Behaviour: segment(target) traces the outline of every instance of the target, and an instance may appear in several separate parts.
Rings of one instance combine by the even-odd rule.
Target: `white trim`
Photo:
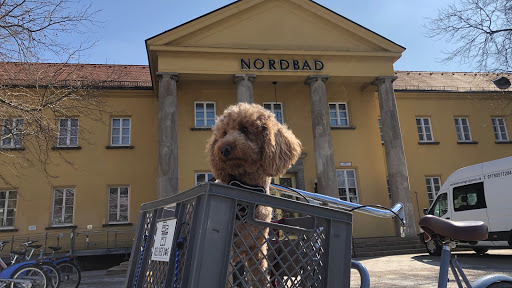
[[[58,120],[58,124],[57,147],[78,147],[78,139],[79,123],[79,119],[77,118],[59,118]],[[78,120],[77,121],[77,125],[76,130],[77,128],[77,132],[76,139],[77,137],[76,145],[72,145],[70,144],[71,140],[71,130],[72,126],[71,124],[74,119]],[[66,135],[62,135],[60,134],[61,126],[61,120],[67,120]],[[59,139],[65,137],[66,141],[66,145],[60,145],[59,143]]]
[[[509,141],[509,139],[508,130],[506,125],[506,121],[505,117],[491,117],[491,121],[493,129],[493,133],[495,137],[495,141],[500,142],[504,142]],[[504,139],[503,139],[501,130],[500,132],[499,130],[497,135],[494,131],[496,128],[496,126],[498,127],[497,128],[503,127],[504,129],[505,134],[506,138]],[[498,123],[497,123],[499,119],[503,121],[503,125],[501,125]],[[498,138],[495,136],[499,135],[499,137]],[[498,124],[496,125],[495,125],[495,123]]]
[[[130,187],[126,185],[122,185],[124,186],[109,186],[108,188],[107,215],[107,223],[111,224],[116,223],[114,224],[123,223],[129,223],[130,209]],[[126,221],[121,221],[119,220],[121,215],[120,207],[121,193],[121,188],[126,188],[128,193],[127,198],[127,210],[126,214],[127,218]],[[116,216],[116,220],[111,222],[110,217],[110,189],[111,189],[114,188],[117,190],[117,195]]]
[[[216,102],[212,101],[195,101],[194,104],[194,127],[197,128],[206,128],[214,126],[216,115]],[[207,109],[207,104],[213,104],[214,116],[213,120],[214,122],[211,126],[209,124],[208,126]],[[198,120],[202,120],[203,124],[204,125],[198,126],[197,123],[198,119],[197,118],[197,104],[202,104],[203,108],[203,118]]]
[[[454,117],[454,122],[456,129],[457,137],[457,141],[460,142],[471,142],[472,140],[471,130],[470,128],[469,121],[468,117]],[[463,129],[464,127],[464,125],[462,123],[464,119],[466,121],[467,129],[468,129],[469,139],[466,139],[465,134]],[[459,135],[457,132],[457,128],[459,128],[460,134],[462,139],[459,139]],[[457,119],[459,123],[459,124],[456,123]]]
[[[16,218],[17,207],[18,203],[17,199],[18,191],[16,190],[0,190],[0,193],[5,192],[6,194],[4,207],[0,208],[4,209],[2,217],[2,221],[0,224],[0,229],[14,229],[14,226],[3,226],[6,224],[7,214],[9,210],[8,205],[9,200],[15,200],[16,202],[16,206],[14,209],[13,225],[15,224]],[[16,198],[12,199],[9,196],[10,192],[16,192]]]
[[[425,182],[427,190],[427,196],[429,203],[429,205],[433,205],[432,204],[436,198],[439,193],[440,189],[442,186],[441,178],[438,176],[425,176]],[[434,183],[434,179],[436,179],[438,182],[437,189],[436,191],[436,186]],[[427,180],[429,180],[430,184],[426,184]],[[428,191],[429,187],[431,191],[430,192]]]
[[[348,108],[348,103],[346,102],[329,102],[328,104],[329,122],[330,124],[332,119],[330,113],[330,105],[335,105],[336,109],[336,125],[332,125],[331,123],[331,127],[350,127],[350,120]],[[341,125],[340,111],[345,111],[346,113],[346,120],[347,124],[345,125]],[[345,110],[340,109],[340,105],[344,105],[345,106]]]
[[[197,178],[198,175],[204,175],[206,183],[209,180],[208,175],[212,175],[213,178],[213,174],[210,172],[198,172],[196,173],[195,174],[195,184],[196,186],[201,183],[204,183],[202,182],[198,183]]]
[[[345,181],[345,187],[340,187],[338,184],[338,189],[341,188],[345,188],[346,190],[346,198],[342,199],[340,195],[339,198],[342,200],[352,202],[350,200],[350,193],[349,189],[351,188],[355,188],[356,200],[357,201],[352,203],[359,203],[359,194],[357,180],[357,176],[356,169],[336,169],[337,181],[339,185],[338,174],[340,170],[344,175],[343,174]],[[354,180],[354,183],[355,187],[349,187],[348,182],[347,171],[353,171],[354,177],[355,178],[349,178]]]
[[[74,222],[75,216],[74,218],[76,199],[76,192],[75,188],[71,188],[67,187],[68,188],[54,188],[53,191],[52,205],[51,226],[72,226]],[[73,191],[73,203],[72,207],[73,209],[72,218],[72,222],[70,223],[54,223],[55,209],[55,195],[56,190],[61,190],[63,191],[62,204],[62,212],[60,216],[61,217],[61,221],[64,222],[65,220],[65,210],[66,206],[70,206],[65,204],[66,198],[66,193],[64,192],[69,189]]]
[[[270,109],[266,109],[270,111],[274,114],[274,115],[277,121],[281,124],[285,123],[284,122],[284,112],[283,103],[281,102],[262,102],[263,106],[266,110],[265,105],[269,105],[271,106]],[[281,121],[276,117],[275,110],[275,104],[280,105],[281,109],[280,108],[281,117]]]
[[[416,126],[417,128],[421,128],[421,133],[420,135],[420,131],[418,131],[418,137],[421,135],[422,135],[424,139],[423,140],[419,139],[419,142],[424,143],[434,142],[434,138],[432,126],[430,117],[416,117]],[[428,126],[430,130],[431,140],[427,140],[427,132],[425,131],[425,127],[427,127],[424,122],[425,119],[428,120]],[[418,126],[418,120],[420,120],[420,126]]]
[[[131,144],[131,117],[114,117],[112,118],[111,119],[111,126],[110,141],[110,145],[113,146],[130,146]],[[113,140],[114,134],[113,136],[114,123],[113,123],[115,119],[121,120],[120,121],[120,126],[115,128],[119,128],[119,135],[115,137],[119,137],[119,144],[114,144],[112,140]],[[129,143],[127,144],[122,144],[122,140],[123,136],[128,136]],[[129,126],[127,127],[123,127],[123,120],[129,120]],[[128,128],[129,130],[129,135],[123,135],[123,128]]]
[[[24,118],[7,118],[2,120],[2,125],[0,133],[0,147],[6,148],[10,148],[23,147],[23,138],[24,122]],[[10,128],[16,132],[13,133],[12,131],[10,136],[3,138],[5,129],[7,129],[5,126],[6,121],[9,121],[9,125],[12,127]],[[20,133],[19,138],[20,136],[20,144],[18,145],[15,144],[15,133]],[[4,140],[6,140],[9,139],[10,144],[3,144]],[[21,120],[21,129],[18,129],[18,125],[20,120]]]

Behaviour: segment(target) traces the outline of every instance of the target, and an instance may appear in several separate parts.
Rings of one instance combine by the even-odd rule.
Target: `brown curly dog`
[[[298,158],[301,152],[301,143],[287,127],[276,121],[273,113],[256,104],[238,103],[227,108],[221,116],[217,118],[216,123],[212,128],[213,134],[207,143],[207,151],[214,176],[219,183],[229,184],[234,181],[253,187],[262,187],[260,192],[268,194],[271,178],[284,174]],[[257,281],[259,287],[268,287],[268,276],[266,276],[267,262],[266,258],[268,229],[257,225],[247,223],[246,219],[237,218],[234,248],[236,254],[232,260],[232,264],[242,261],[247,266],[249,281],[253,283]],[[254,218],[264,221],[269,222],[272,216],[272,208],[259,205],[255,207]]]

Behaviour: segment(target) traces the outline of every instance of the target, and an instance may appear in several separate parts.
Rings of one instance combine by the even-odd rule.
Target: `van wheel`
[[[474,251],[479,255],[484,255],[489,249],[490,248],[485,248],[480,247],[476,248],[473,248]]]
[[[431,240],[427,242],[425,242],[425,246],[428,253],[432,256],[440,256],[442,251],[442,243],[437,240]]]

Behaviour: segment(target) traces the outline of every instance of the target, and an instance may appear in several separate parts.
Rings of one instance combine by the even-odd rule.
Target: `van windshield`
[[[428,214],[440,217],[447,213],[448,209],[447,193],[441,193],[437,198],[435,202],[431,208]]]

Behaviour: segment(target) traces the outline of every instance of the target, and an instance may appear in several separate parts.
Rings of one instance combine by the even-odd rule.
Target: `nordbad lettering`
[[[278,60],[274,59],[262,59],[258,58],[254,59],[244,59],[240,59],[241,70],[254,70],[277,71],[319,71],[323,70],[324,66],[323,62],[319,60],[299,60],[291,59],[293,60],[281,59]]]

